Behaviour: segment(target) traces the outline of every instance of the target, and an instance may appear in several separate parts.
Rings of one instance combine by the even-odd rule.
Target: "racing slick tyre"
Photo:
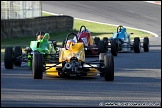
[[[95,37],[94,40],[95,43],[98,47],[98,41],[99,43],[100,39],[99,37]]]
[[[14,65],[17,66],[21,66],[22,61],[21,60],[20,58],[16,58],[22,55],[22,48],[20,46],[16,46],[14,49]]]
[[[105,37],[104,36],[103,41],[105,41],[106,45],[108,45],[108,39],[109,38]]]
[[[111,53],[113,56],[117,56],[118,52],[118,46],[116,40],[112,39],[114,40],[111,40]]]
[[[140,45],[140,41],[139,37],[135,37],[134,40],[133,49],[134,47],[134,52],[136,53],[140,53],[141,46]]]
[[[148,37],[144,37],[143,44],[144,52],[149,52],[149,38]]]
[[[102,40],[98,42],[98,51],[99,55],[101,53],[106,53],[107,49],[105,42]]]
[[[100,68],[100,76],[103,77],[104,77],[104,69],[102,69],[102,66],[104,66],[103,62],[104,64],[104,59],[105,53],[100,53],[99,56],[100,66],[99,70]]]
[[[5,48],[4,59],[4,65],[6,69],[13,69],[13,52],[12,47],[7,47]]]
[[[105,55],[104,58],[105,71],[104,72],[105,74],[104,75],[105,81],[113,81],[114,79],[114,59],[112,55]]]
[[[38,52],[34,52],[33,55],[32,68],[33,75],[34,79],[42,79],[43,77],[43,55]]]

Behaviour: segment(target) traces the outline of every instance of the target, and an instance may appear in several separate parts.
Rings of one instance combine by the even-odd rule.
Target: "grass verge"
[[[50,39],[58,40],[57,41],[59,46],[60,45],[62,44],[62,40],[64,40],[68,33],[73,32],[77,34],[80,29],[80,26],[84,25],[90,31],[92,36],[94,37],[96,36],[101,38],[102,39],[104,37],[112,37],[112,34],[107,34],[110,32],[116,32],[117,27],[115,26],[106,25],[102,24],[94,23],[86,21],[79,20],[75,19],[74,22],[74,26],[72,31],[59,32],[51,33],[50,34]],[[13,46],[13,47],[17,46],[21,46],[24,51],[25,46],[26,47],[29,46],[30,41],[35,40],[36,40],[36,37],[34,36],[30,37],[21,38],[5,39],[1,39],[1,62],[3,61],[5,48],[9,46]],[[131,35],[131,39],[133,39],[135,37],[139,37],[141,38],[147,36],[147,37],[152,36],[153,36],[152,34],[145,32],[137,30],[127,28],[127,32],[129,33],[133,32],[135,34]],[[42,16],[49,16],[51,15],[44,12],[42,12]]]

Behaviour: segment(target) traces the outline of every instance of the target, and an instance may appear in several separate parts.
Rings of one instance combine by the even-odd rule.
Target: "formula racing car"
[[[143,40],[143,42],[140,41],[140,38],[139,37],[135,37],[133,42],[132,40],[131,42],[130,38],[130,34],[131,35],[135,33],[127,33],[126,28],[120,25],[117,28],[117,32],[115,33],[113,33],[113,37],[109,38],[106,45],[107,45],[107,48],[111,48],[111,52],[113,56],[117,56],[118,52],[127,52],[133,50],[134,50],[135,53],[140,53],[141,48],[145,49],[144,50],[144,52],[149,52],[149,39],[148,37],[144,37]],[[141,43],[142,43],[144,44],[142,45]]]
[[[77,35],[74,33],[69,33],[66,38],[64,42],[65,42],[64,47],[59,49],[59,60],[58,62],[54,61],[50,60],[52,61],[43,62],[43,54],[35,52],[34,51],[33,58],[33,66],[32,70],[34,79],[42,79],[43,77],[43,72],[50,76],[61,77],[67,77],[74,76],[78,77],[85,76],[96,76],[98,72],[102,78],[103,76],[106,81],[113,81],[114,79],[114,59],[112,55],[108,55],[104,53],[100,53],[99,58],[99,59],[87,62],[86,63],[85,56],[84,42],[79,42]],[[73,40],[73,38],[69,38],[70,36],[74,37],[75,35],[76,39],[77,40]]]
[[[35,41],[31,41],[30,43],[30,47],[26,47],[25,50],[25,52],[22,52],[22,50],[21,46],[17,46],[13,48],[14,47],[7,47],[5,48],[4,61],[4,65],[6,69],[13,69],[14,64],[16,66],[21,66],[22,62],[27,62],[28,66],[31,67],[32,67],[32,63],[33,55],[34,52],[37,52],[43,55],[43,59],[44,61],[49,60],[49,58],[52,60],[56,60],[56,61],[58,60],[57,47],[57,42],[54,40],[49,40],[50,37],[48,33],[40,32],[39,32],[35,35],[37,36],[37,40]]]
[[[79,42],[83,42],[84,44],[85,54],[86,58],[88,56],[97,56],[101,53],[106,53],[107,49],[106,47],[106,43],[98,37],[94,37],[94,39],[91,35],[91,34],[87,28],[83,25],[80,27],[80,30],[77,34],[78,40]],[[64,46],[64,43],[66,42],[63,42],[62,46]],[[74,40],[76,40],[76,37],[74,37]]]

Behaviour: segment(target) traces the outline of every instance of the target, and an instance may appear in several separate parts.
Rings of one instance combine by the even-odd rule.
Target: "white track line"
[[[114,26],[118,26],[120,25],[110,24],[99,22],[94,21],[90,20],[83,19],[77,18],[73,18],[76,19],[86,21],[100,24],[109,25]],[[155,36],[155,37],[159,37],[158,36],[157,34],[150,31],[145,30],[136,28],[129,27],[125,26],[127,28],[133,29],[145,32],[149,33]],[[45,11],[41,11],[46,13],[49,14],[54,15],[58,15],[62,16],[64,14],[58,14]]]
[[[142,1],[145,2],[155,4],[161,5],[161,2],[155,1]]]

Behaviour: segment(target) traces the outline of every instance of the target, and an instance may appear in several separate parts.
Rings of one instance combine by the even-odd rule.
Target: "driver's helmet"
[[[69,49],[71,44],[72,43],[76,43],[75,40],[71,39],[67,41],[66,45],[66,49]]]
[[[122,28],[119,28],[119,32],[123,31],[122,30]]]
[[[36,33],[37,40],[40,40],[44,38],[45,32],[41,31],[40,31]]]
[[[86,28],[87,29],[82,30],[82,32],[88,32],[90,31]]]

